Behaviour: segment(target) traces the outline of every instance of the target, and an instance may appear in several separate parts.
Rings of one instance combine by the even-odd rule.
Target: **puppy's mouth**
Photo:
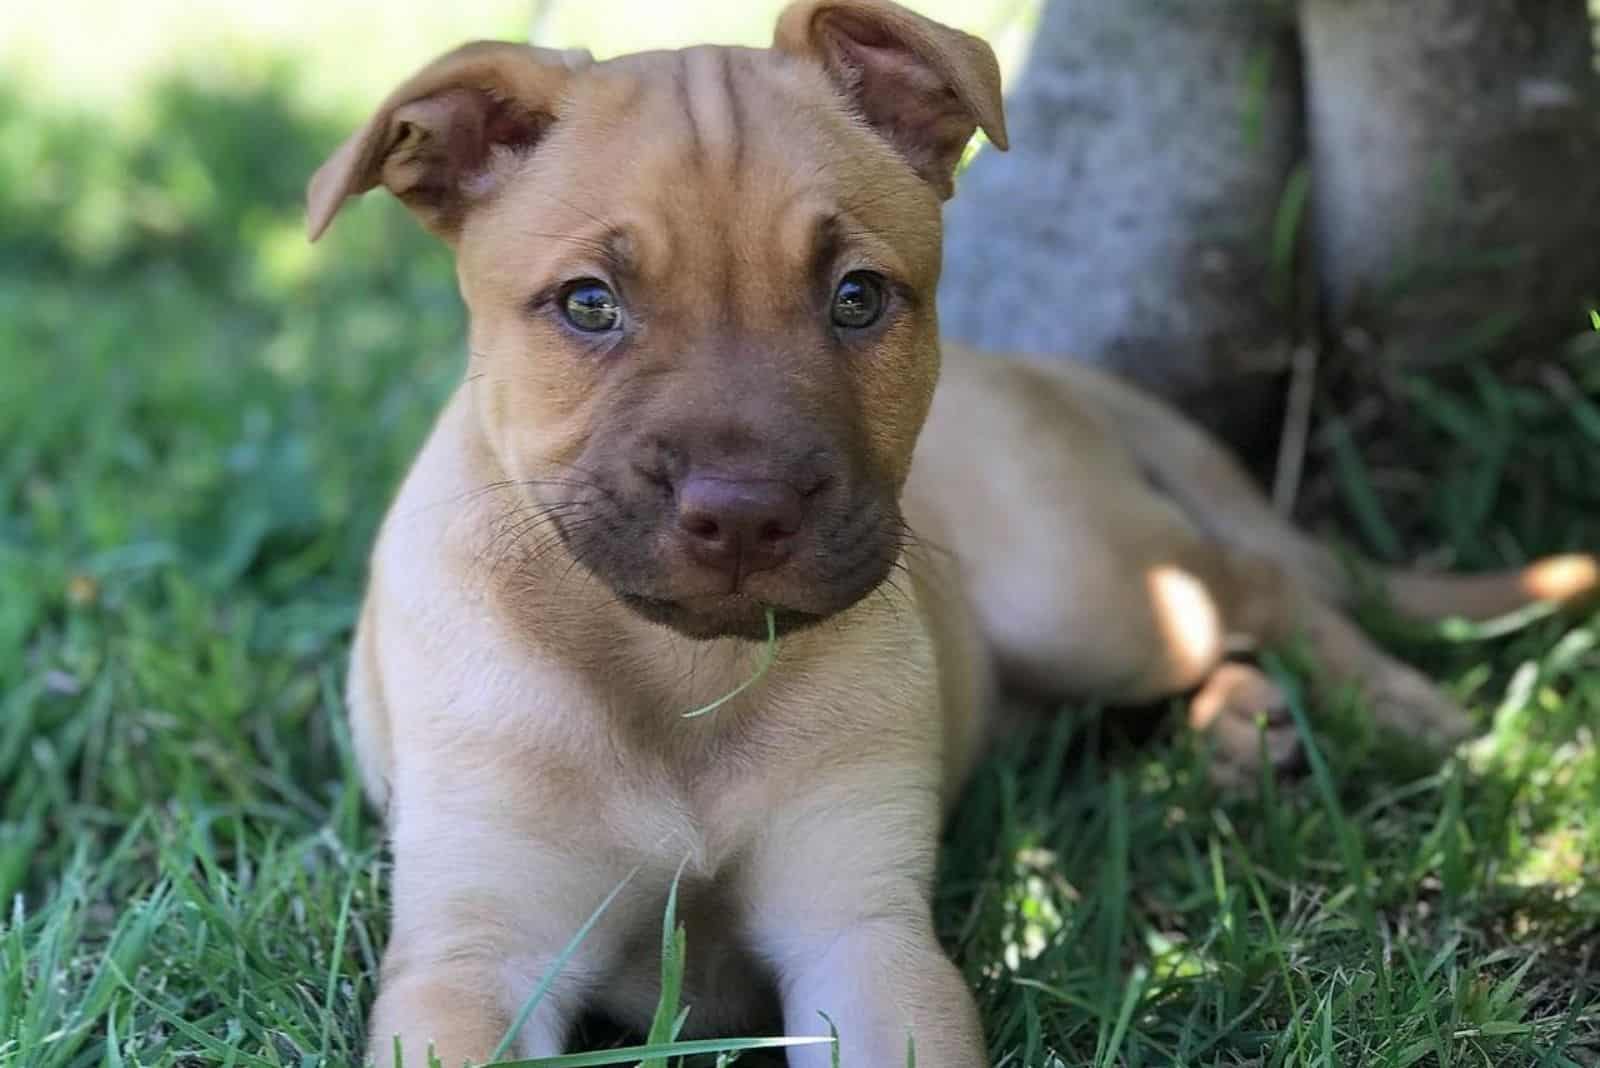
[[[691,638],[706,639],[733,637],[754,641],[765,641],[769,634],[767,615],[771,611],[773,632],[779,637],[816,625],[828,617],[822,614],[767,604],[745,594],[719,594],[671,599],[622,592],[619,597],[625,605],[647,620],[673,629]]]
[[[561,540],[578,565],[609,588],[619,602],[640,617],[699,641],[730,637],[765,642],[769,632],[769,612],[775,633],[782,635],[812,627],[852,607],[887,581],[903,546],[897,510],[873,500],[816,523],[789,557],[775,566],[732,575],[695,558],[671,519],[664,522],[658,511],[616,495],[569,506],[551,517]]]

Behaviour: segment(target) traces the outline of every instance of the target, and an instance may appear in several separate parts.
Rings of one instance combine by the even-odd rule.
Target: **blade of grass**
[[[1401,539],[1386,514],[1347,426],[1341,419],[1329,421],[1327,431],[1333,454],[1336,474],[1345,499],[1367,539],[1383,560],[1392,562],[1402,556]]]
[[[1302,743],[1317,792],[1335,834],[1350,886],[1356,897],[1364,928],[1377,939],[1378,933],[1376,910],[1366,876],[1365,856],[1360,840],[1353,831],[1340,803],[1332,774],[1313,735],[1299,684],[1276,654],[1264,654],[1263,662],[1282,689]]]
[[[334,941],[329,957],[327,980],[325,986],[321,1050],[325,1061],[329,1057],[333,1023],[336,1018],[335,999],[347,932],[351,903],[355,889],[358,872],[353,868],[347,879],[335,928]]]
[[[1135,967],[1124,988],[1123,998],[1110,1038],[1102,1052],[1094,1061],[1096,1068],[1111,1068],[1125,1040],[1135,1011],[1142,998],[1149,975],[1148,969],[1142,964]]]
[[[767,1049],[792,1048],[826,1043],[833,1040],[822,1036],[746,1038],[703,1040],[623,1047],[608,1050],[541,1058],[510,1061],[494,1061],[483,1068],[585,1068],[632,1063],[655,1058],[672,1058]]]
[[[686,931],[677,921],[676,908],[681,877],[689,858],[685,856],[674,875],[663,915],[662,932],[661,993],[646,1039],[647,1046],[671,1043],[678,1037],[687,1008],[679,1013],[686,952]],[[668,1068],[665,1058],[643,1061],[640,1068]]]
[[[1311,188],[1311,176],[1309,168],[1302,162],[1294,169],[1285,185],[1274,219],[1271,239],[1270,270],[1273,298],[1280,307],[1287,307],[1293,295],[1294,261]]]
[[[767,673],[776,659],[778,646],[775,621],[775,610],[769,606],[765,610],[767,634],[763,655],[756,671],[752,676],[733,690],[708,704],[682,714],[682,718],[689,719],[698,718],[714,711],[731,701],[760,681]]]
[[[555,979],[608,908],[638,873],[637,867],[627,874],[596,908],[592,914],[571,938],[562,952],[547,970],[537,986],[524,1003],[518,1015],[491,1055],[491,1061],[496,1061],[505,1054],[533,1012],[544,998]]]

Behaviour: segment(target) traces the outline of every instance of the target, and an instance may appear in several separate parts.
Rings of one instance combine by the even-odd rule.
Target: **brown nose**
[[[702,564],[740,576],[777,567],[789,559],[804,516],[802,494],[782,482],[766,480],[741,480],[691,475],[678,488],[678,523],[690,554]]]

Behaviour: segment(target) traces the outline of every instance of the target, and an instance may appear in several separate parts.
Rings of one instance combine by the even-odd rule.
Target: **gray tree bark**
[[[1600,117],[1587,0],[1305,0],[1302,21],[1312,146],[1317,263],[1331,323],[1371,328],[1389,359],[1428,363],[1493,351],[1513,343],[1542,343],[1574,333],[1582,324],[1582,302],[1600,298]]]
[[[1292,244],[1280,241],[1275,263],[1273,231],[1303,149],[1297,45],[1290,11],[1272,0],[1055,0],[1047,5],[1026,65],[1007,101],[1012,152],[983,151],[960,180],[960,192],[947,210],[947,255],[940,307],[945,333],[985,348],[1078,358],[1100,364],[1178,401],[1213,426],[1260,416],[1262,371],[1282,368],[1292,323]]]

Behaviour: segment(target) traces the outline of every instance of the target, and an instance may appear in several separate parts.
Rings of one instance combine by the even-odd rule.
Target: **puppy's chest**
[[[708,740],[692,736],[696,730],[709,733],[700,723],[686,723],[680,728],[689,737],[655,738],[650,749],[634,743],[619,758],[619,776],[611,783],[608,826],[626,848],[646,863],[681,864],[699,879],[720,882],[731,877],[739,856],[763,836],[772,814],[805,791],[805,771],[793,750],[778,746],[756,732]]]
[[[698,876],[718,881],[730,876],[740,856],[767,840],[791,813],[810,807],[819,792],[845,792],[891,802],[896,791],[938,772],[941,725],[932,670],[907,642],[901,658],[866,656],[846,664],[778,662],[770,681],[701,717],[669,716],[608,723],[605,742],[618,775],[610,782],[609,828],[634,853],[675,865],[683,861]]]

